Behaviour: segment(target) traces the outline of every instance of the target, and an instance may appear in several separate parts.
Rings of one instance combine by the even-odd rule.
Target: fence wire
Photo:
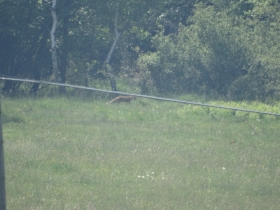
[[[42,84],[59,86],[75,88],[80,89],[89,90],[107,93],[115,94],[119,94],[132,96],[151,99],[165,101],[184,104],[208,107],[220,109],[224,109],[243,112],[254,113],[266,115],[271,115],[279,117],[280,115],[280,114],[276,113],[259,111],[260,110],[252,110],[241,108],[223,106],[219,105],[215,105],[204,103],[190,101],[182,100],[167,98],[148,95],[137,94],[133,93],[123,92],[117,91],[113,91],[101,89],[90,87],[81,86],[75,85],[52,82],[40,80],[35,80],[19,78],[5,77],[1,76],[0,79],[3,80],[15,81],[19,82],[36,83]]]

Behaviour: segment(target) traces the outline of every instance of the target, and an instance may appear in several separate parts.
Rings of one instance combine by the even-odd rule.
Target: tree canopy
[[[112,79],[111,74],[115,77],[126,77],[137,82],[133,83],[141,88],[141,93],[145,94],[154,91],[161,93],[184,93],[215,94],[233,99],[264,100],[268,97],[280,98],[280,62],[279,58],[280,50],[280,4],[278,0],[175,0],[114,0],[97,1],[81,0],[58,0],[55,10],[57,17],[57,27],[55,32],[58,69],[62,82],[84,85],[89,85],[89,81],[97,79]],[[50,33],[53,22],[51,13],[52,0],[40,0],[36,1],[26,0],[18,1],[0,0],[0,75],[47,80],[54,80],[54,69],[52,65],[51,42]],[[20,91],[21,83],[5,81],[1,83],[3,91]],[[121,34],[109,61],[110,68],[105,68],[104,64],[115,38],[115,29]],[[35,84],[29,91],[36,93],[39,86]]]

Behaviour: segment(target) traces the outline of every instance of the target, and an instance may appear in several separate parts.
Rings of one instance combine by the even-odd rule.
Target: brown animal
[[[131,100],[135,99],[135,96],[120,96],[115,98],[111,101],[106,103],[107,104],[116,103],[125,102],[130,104]]]

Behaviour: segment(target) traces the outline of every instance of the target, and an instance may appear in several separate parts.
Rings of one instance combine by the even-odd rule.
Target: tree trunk
[[[20,66],[19,65],[19,61],[15,61],[18,60],[20,60],[16,54],[14,54],[11,59],[10,63],[12,64],[9,68],[9,76],[12,77],[18,77],[19,73]],[[3,92],[11,93],[15,91],[16,89],[16,87],[18,87],[20,83],[18,82],[13,81],[5,80],[3,90]]]
[[[52,3],[51,12],[53,20],[53,23],[52,28],[50,32],[51,38],[51,49],[52,57],[53,71],[55,78],[56,82],[61,82],[61,79],[59,73],[57,58],[56,47],[55,33],[57,25],[56,7],[56,0],[53,0]]]
[[[41,75],[40,72],[39,68],[37,64],[34,65],[34,70],[33,72],[34,80],[40,80]],[[37,83],[33,83],[33,84],[29,92],[31,94],[36,95],[37,92],[39,88],[39,86],[41,84]]]
[[[104,64],[105,62],[105,68],[108,76],[110,80],[111,87],[113,91],[117,91],[116,83],[115,80],[115,76],[109,64],[110,62],[111,57],[119,39],[120,35],[120,32],[119,34],[117,26],[118,16],[118,7],[119,3],[117,3],[116,8],[115,16],[114,21],[114,27],[115,37],[114,41],[106,58]]]
[[[47,34],[44,33],[43,37],[41,38],[39,48],[37,52],[36,58],[34,63],[35,63],[33,67],[33,78],[36,80],[40,80],[41,78],[41,72],[40,67],[41,69],[40,62],[40,58],[42,58],[43,53],[45,45],[44,45],[47,39]],[[31,88],[30,91],[30,93],[35,95],[37,92],[39,88],[40,84],[38,83],[34,83]]]
[[[63,45],[61,57],[61,72],[60,70],[61,83],[65,83],[66,81],[66,75],[67,63],[68,65],[67,60],[69,49],[68,45],[69,45],[68,35],[69,17],[68,11],[67,9],[67,13],[63,19],[63,28],[62,32],[63,36]],[[66,91],[65,88],[66,87],[60,86],[59,91],[60,89],[60,93],[64,93]]]
[[[68,16],[63,19],[63,45],[61,57],[61,70],[60,74],[61,78],[61,82],[64,83],[66,82],[66,73],[67,65],[68,49],[68,28],[69,18]]]
[[[10,53],[9,50],[7,50],[7,55],[6,60],[8,64],[6,67],[6,71],[8,76],[11,77],[18,77],[19,73],[19,68],[17,68],[17,64],[18,64],[20,59],[18,57],[20,53],[15,53],[17,49],[19,49],[15,46],[18,42],[17,38],[10,38],[4,41],[6,41],[6,42],[4,46],[5,47],[8,49],[11,49],[11,52],[15,52],[14,53]],[[3,92],[4,92],[8,93],[13,91],[15,86],[16,82],[7,80],[4,81]]]
[[[12,89],[13,81],[9,81],[7,79],[4,83],[3,92],[12,92]]]

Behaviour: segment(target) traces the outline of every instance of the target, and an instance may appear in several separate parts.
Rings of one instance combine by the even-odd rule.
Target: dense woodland
[[[141,89],[141,94],[156,93],[180,94],[187,93],[218,95],[236,100],[265,100],[269,98],[280,99],[280,1],[276,0],[104,0],[100,1],[84,0],[0,0],[0,75],[82,85],[91,87],[91,81],[96,80],[110,81],[112,90],[118,90],[118,78],[126,79]],[[1,81],[3,92],[20,92],[22,82]],[[30,93],[36,93],[41,89],[37,83],[30,87]]]

